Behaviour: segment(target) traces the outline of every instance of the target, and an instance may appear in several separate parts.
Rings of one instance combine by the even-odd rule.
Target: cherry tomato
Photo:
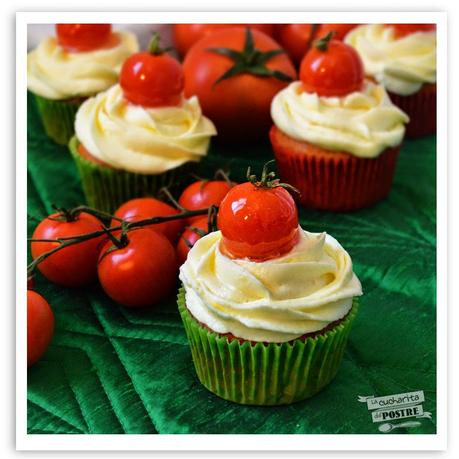
[[[355,49],[341,41],[324,39],[316,41],[311,49],[302,60],[300,68],[300,77],[305,91],[327,97],[340,97],[361,89],[364,79],[364,69],[362,61]]]
[[[99,258],[98,273],[100,282],[107,295],[117,302],[127,307],[140,307],[152,305],[156,303],[172,291],[176,283],[177,263],[175,252],[173,247],[169,241],[164,235],[148,229],[131,230],[127,235],[127,242],[124,247],[113,250],[114,244],[110,240],[104,247]]]
[[[173,37],[176,49],[181,56],[185,56],[189,49],[198,41],[205,36],[217,31],[237,27],[241,28],[249,27],[260,31],[270,36],[274,34],[274,24],[175,24],[173,27]]]
[[[188,210],[194,210],[206,208],[214,205],[219,206],[221,202],[231,188],[233,186],[225,181],[211,180],[213,181],[197,181],[188,186],[182,193],[178,201],[181,206]],[[202,216],[196,216],[187,219],[187,224],[202,218]]]
[[[161,216],[161,217],[175,215],[179,213],[175,208],[157,199],[150,197],[139,198],[128,201],[119,207],[113,216],[129,221],[137,221],[149,218]],[[161,233],[169,239],[173,244],[177,240],[184,226],[184,221],[181,219],[152,225],[145,227]],[[119,225],[119,221],[113,219],[110,226]]]
[[[124,96],[131,103],[147,107],[175,106],[179,104],[181,100],[184,85],[182,68],[180,63],[174,58],[159,48],[159,38],[156,34],[150,43],[148,52],[143,52],[137,53],[129,57],[123,64],[120,75],[120,85],[123,90]]]
[[[277,37],[281,45],[296,64],[299,64],[311,45],[312,41],[316,35],[317,26],[313,24],[283,24],[278,26]]]
[[[222,233],[221,250],[232,258],[248,258],[254,261],[260,261],[281,256],[291,250],[298,240],[298,217],[295,202],[287,190],[280,186],[271,187],[256,186],[249,182],[235,186],[231,189],[221,203],[218,214],[218,226]]]
[[[189,227],[186,228],[184,232],[180,238],[178,243],[176,247],[176,253],[177,259],[179,266],[183,264],[186,260],[189,252],[194,245],[203,235],[208,233],[208,219],[206,215],[192,222]]]
[[[218,133],[218,140],[234,143],[240,141],[248,142],[266,140],[271,123],[270,108],[271,101],[275,94],[289,84],[291,80],[296,78],[296,71],[291,61],[272,38],[256,30],[233,28],[219,31],[206,36],[194,45],[188,52],[183,65],[185,80],[185,93],[187,97],[197,95],[204,114],[215,123]],[[265,54],[276,51],[281,54]]]
[[[67,287],[77,287],[89,284],[97,278],[97,261],[101,246],[107,236],[101,236],[61,249],[38,264],[38,268],[45,277],[51,281]],[[68,221],[59,213],[55,213],[46,218],[38,225],[33,234],[32,239],[55,239],[63,237],[79,236],[83,234],[101,230],[103,225],[101,221],[92,215],[83,212]],[[31,252],[34,259],[46,252],[58,246],[59,242],[31,242]]]
[[[390,27],[394,29],[394,33],[396,38],[402,38],[408,35],[418,32],[430,32],[436,30],[436,24],[385,24],[386,27]]]
[[[41,295],[29,289],[27,292],[27,366],[31,366],[39,360],[45,352],[52,338],[54,330],[54,315],[47,301]]]
[[[67,51],[78,52],[84,52],[89,51],[107,46],[113,39],[111,24],[56,24],[56,32],[58,44],[65,48]]]
[[[333,39],[338,40],[343,40],[349,31],[358,26],[360,24],[320,24],[316,37],[319,38],[325,37],[329,32],[334,32]]]

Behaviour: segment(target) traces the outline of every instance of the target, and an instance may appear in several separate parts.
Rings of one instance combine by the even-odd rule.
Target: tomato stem
[[[297,194],[300,194],[299,190],[293,186],[287,183],[283,183],[277,178],[274,171],[269,172],[269,165],[275,162],[275,160],[270,160],[264,164],[262,171],[261,179],[259,181],[256,174],[251,174],[251,169],[249,165],[247,172],[247,180],[251,183],[256,187],[262,189],[270,189],[278,187],[281,187],[286,189]]]
[[[154,32],[150,41],[147,48],[148,52],[153,55],[160,55],[171,50],[173,48],[167,47],[169,48],[161,48],[160,44],[161,38],[158,32]]]
[[[233,49],[221,47],[208,49],[206,50],[226,57],[232,60],[234,64],[215,81],[214,86],[225,80],[239,74],[247,73],[263,77],[273,77],[279,80],[288,82],[292,81],[292,77],[278,70],[273,70],[267,67],[267,62],[276,56],[286,53],[283,49],[279,48],[263,52],[255,48],[251,29],[247,26],[246,30],[244,47],[242,51],[237,51]]]
[[[333,37],[335,33],[334,31],[330,31],[326,36],[319,39],[314,42],[314,47],[323,52],[327,52],[329,44]]]

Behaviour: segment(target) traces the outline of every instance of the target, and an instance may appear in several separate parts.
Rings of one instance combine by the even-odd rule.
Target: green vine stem
[[[103,226],[100,230],[75,236],[70,236],[54,239],[38,239],[28,238],[28,242],[39,242],[58,243],[59,245],[35,258],[27,267],[28,276],[30,276],[38,264],[42,262],[53,254],[67,247],[95,238],[120,230],[127,233],[129,231],[151,225],[202,215],[209,215],[211,211],[216,214],[218,209],[215,205],[208,208],[187,211],[183,211],[178,214],[167,216],[159,216],[132,222],[127,222],[123,220],[121,224],[107,228]],[[76,208],[81,212],[89,213],[100,216],[104,214],[105,218],[113,216],[89,207],[84,206],[80,206],[69,211],[74,212]]]
[[[259,181],[257,175],[251,173],[251,169],[252,168],[248,167],[247,174],[247,180],[253,185],[258,188],[270,189],[278,187],[284,188],[297,194],[301,194],[299,190],[293,186],[287,183],[283,183],[278,179],[273,171],[269,172],[269,165],[275,162],[275,160],[270,160],[264,164],[260,180]]]

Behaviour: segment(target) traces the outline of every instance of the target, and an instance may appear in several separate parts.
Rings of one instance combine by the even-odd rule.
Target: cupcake
[[[134,54],[123,65],[119,83],[83,103],[77,112],[75,124],[75,136],[71,139],[69,146],[80,173],[83,188],[88,204],[102,210],[111,212],[128,199],[157,194],[162,187],[175,188],[188,172],[192,164],[198,162],[207,154],[211,136],[217,135],[213,123],[202,114],[198,99],[194,96],[188,99],[183,96],[183,76],[179,62],[158,48],[157,38],[151,44],[150,51]]]
[[[274,124],[270,132],[270,138],[281,179],[297,188],[300,193],[299,200],[303,206],[330,211],[347,211],[360,209],[371,205],[384,198],[390,190],[400,148],[405,132],[404,124],[408,122],[408,116],[392,103],[384,87],[372,81],[364,79],[362,62],[354,48],[340,41],[332,40],[330,34],[322,40],[318,40],[304,58],[300,70],[300,81],[294,82],[276,95],[272,102],[271,113]]]
[[[219,231],[213,232],[199,239],[190,251],[186,261],[180,268],[180,278],[183,284],[178,296],[179,310],[186,330],[197,375],[201,383],[209,390],[220,397],[240,404],[263,405],[287,404],[310,397],[329,384],[338,371],[350,330],[358,308],[357,297],[362,294],[361,284],[353,271],[351,257],[334,238],[324,233],[310,233],[299,226],[295,203],[286,189],[270,174],[265,173],[259,182],[252,176],[251,181],[232,188],[222,202],[218,216]]]
[[[392,102],[402,109],[411,118],[407,128],[407,137],[418,137],[435,133],[436,129],[436,33],[434,24],[372,24],[361,26],[351,31],[345,38],[345,42],[354,47],[360,55],[363,61],[366,75],[384,86],[388,92]]]
[[[76,112],[83,101],[92,96],[107,89],[117,82],[122,63],[132,54],[138,51],[138,44],[135,36],[127,32],[112,32],[111,24],[56,24],[56,37],[49,37],[42,41],[36,49],[27,54],[27,89],[33,94],[47,135],[59,144],[66,145],[74,132],[74,121]]]

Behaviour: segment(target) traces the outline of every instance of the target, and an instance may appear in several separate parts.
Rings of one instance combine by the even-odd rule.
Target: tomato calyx
[[[230,58],[235,63],[215,81],[214,86],[223,81],[239,74],[247,73],[258,76],[265,77],[273,77],[279,80],[288,82],[292,81],[292,77],[278,70],[269,69],[266,65],[268,61],[278,55],[286,53],[283,49],[279,48],[263,52],[255,48],[253,38],[252,32],[250,28],[246,28],[245,42],[243,50],[239,51],[229,48],[220,47],[216,48],[208,48],[208,51]]]
[[[103,229],[108,238],[112,243],[113,245],[104,252],[100,257],[99,262],[106,256],[113,251],[125,248],[129,244],[129,240],[127,235],[128,231],[128,222],[123,220],[121,223],[121,232],[119,238],[105,227]]]
[[[150,41],[147,48],[147,51],[151,54],[155,56],[158,56],[165,53],[170,51],[174,49],[171,47],[162,48],[160,45],[160,37],[159,33],[155,32],[154,32]]]
[[[270,189],[280,187],[284,188],[297,194],[300,194],[299,190],[293,186],[287,183],[282,183],[279,178],[276,177],[276,173],[273,171],[269,172],[269,165],[275,162],[275,160],[270,160],[264,164],[260,180],[258,180],[257,174],[251,174],[251,168],[249,165],[246,176],[248,181],[253,184],[256,188],[265,189]]]
[[[334,31],[330,31],[327,35],[321,38],[314,41],[313,46],[319,50],[323,52],[325,52],[328,50],[329,44],[335,34],[335,32]]]

